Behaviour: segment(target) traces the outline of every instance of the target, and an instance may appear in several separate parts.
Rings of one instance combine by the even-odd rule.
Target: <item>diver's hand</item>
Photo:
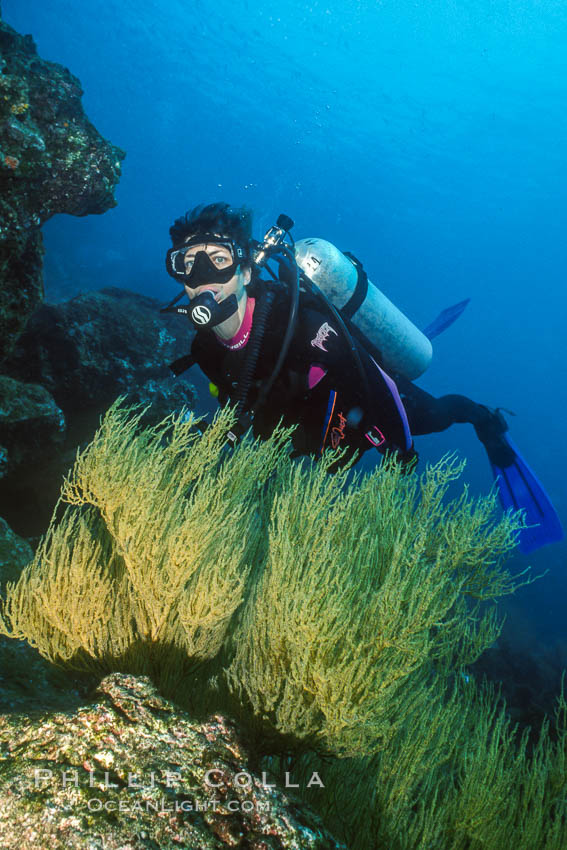
[[[406,450],[397,450],[394,455],[395,458],[400,464],[404,473],[411,473],[417,468],[419,456],[416,450],[413,441],[410,448]]]
[[[378,449],[381,454],[390,457],[399,465],[401,470],[404,474],[408,474],[412,472],[416,469],[418,462],[418,454],[412,442],[411,448],[404,450],[383,443]]]

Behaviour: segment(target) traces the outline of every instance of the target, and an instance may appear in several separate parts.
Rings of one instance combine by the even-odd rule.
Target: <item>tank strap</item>
[[[344,306],[340,310],[341,314],[346,318],[351,319],[355,313],[360,307],[366,298],[368,287],[368,277],[361,263],[351,252],[346,251],[342,253],[352,262],[356,269],[357,273],[357,282],[353,293],[351,297]]]

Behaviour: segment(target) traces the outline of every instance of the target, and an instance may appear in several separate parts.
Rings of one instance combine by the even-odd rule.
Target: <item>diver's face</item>
[[[250,269],[243,270],[240,265],[236,272],[228,282],[223,284],[212,281],[193,288],[185,285],[186,292],[190,300],[192,300],[206,290],[215,292],[215,300],[219,303],[234,293],[239,301],[245,296],[245,288],[250,281]],[[234,262],[232,254],[229,248],[220,244],[196,244],[189,248],[184,258],[186,273],[190,272],[198,252],[205,251],[214,265],[222,272]]]

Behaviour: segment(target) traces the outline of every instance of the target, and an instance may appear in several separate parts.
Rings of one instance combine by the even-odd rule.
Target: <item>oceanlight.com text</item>
[[[241,812],[245,813],[252,812],[270,812],[271,808],[269,801],[233,800],[222,802],[215,799],[206,801],[188,800],[172,801],[164,797],[157,800],[104,800],[100,797],[90,798],[86,806],[90,812],[116,812],[133,814],[148,813],[165,813],[219,811]]]

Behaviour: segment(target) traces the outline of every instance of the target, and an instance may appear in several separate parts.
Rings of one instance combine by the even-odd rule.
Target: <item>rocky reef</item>
[[[0,18],[0,512],[18,532],[32,538],[45,530],[58,493],[62,473],[69,467],[78,444],[91,438],[100,416],[119,394],[152,406],[156,421],[174,409],[195,401],[191,386],[181,381],[173,383],[166,364],[187,351],[188,342],[182,330],[177,344],[171,318],[164,322],[158,314],[159,303],[117,289],[84,295],[57,307],[43,303],[42,267],[43,263],[42,224],[57,212],[80,216],[102,213],[116,205],[114,193],[124,152],[104,139],[83,113],[81,84],[65,67],[39,58],[32,36],[18,34]]]
[[[39,57],[32,36],[19,34],[0,19],[0,514],[25,536],[36,536],[44,530],[57,497],[62,472],[69,467],[78,443],[91,437],[100,415],[120,393],[142,403],[153,403],[156,420],[194,398],[189,384],[172,383],[166,364],[187,350],[187,341],[177,344],[170,320],[164,323],[158,315],[159,303],[117,290],[87,294],[57,308],[43,303],[43,249],[41,225],[57,212],[80,216],[103,213],[115,205],[114,192],[125,153],[102,137],[83,112],[81,83],[67,68]]]
[[[190,342],[184,322],[175,316],[160,317],[157,300],[118,289],[111,288],[85,294],[58,305],[44,303],[34,313],[4,365],[7,374],[0,379],[0,512],[18,532],[30,537],[44,532],[58,496],[62,475],[71,466],[77,446],[91,438],[102,414],[119,395],[127,396],[130,401],[151,406],[151,420],[158,421],[172,411],[195,403],[194,387],[182,377],[174,380],[166,364],[187,352]]]
[[[0,396],[2,400],[0,411],[0,479],[17,473],[22,466],[34,466],[41,462],[45,455],[50,455],[62,446],[65,433],[65,420],[62,412],[46,389],[35,382],[24,384],[6,375],[0,375]]]
[[[86,411],[100,416],[119,395],[127,395],[142,403],[153,402],[158,408],[154,414],[159,420],[170,411],[175,383],[167,366],[170,362],[188,351],[190,342],[185,323],[176,316],[160,317],[158,300],[116,288],[108,288],[95,292],[90,292],[57,305],[44,304],[34,313],[5,367],[11,376],[27,383],[40,384],[48,391],[62,411],[69,428],[77,428]],[[174,398],[176,404],[189,403],[194,400],[186,388]]]
[[[120,165],[124,152],[104,139],[85,115],[81,102],[82,91],[79,81],[65,67],[40,59],[31,35],[21,36],[0,19],[0,363],[8,355],[31,314],[42,300],[42,244],[41,225],[57,212],[80,216],[104,212],[115,205],[114,189],[120,175]]]
[[[7,850],[57,848],[86,848],[112,850],[120,848],[198,848],[214,850],[231,847],[252,850],[337,850],[341,847],[323,827],[317,815],[282,791],[282,784],[266,773],[258,774],[249,767],[247,753],[233,725],[219,714],[199,724],[158,694],[148,679],[113,673],[100,683],[93,701],[71,711],[26,717],[8,716],[0,717],[0,776],[3,788],[3,803],[0,813],[0,845]]]
[[[33,551],[28,543],[17,536],[8,525],[4,519],[0,518],[0,595],[4,595],[5,586],[7,582],[17,580],[22,570],[31,559],[33,555]]]

